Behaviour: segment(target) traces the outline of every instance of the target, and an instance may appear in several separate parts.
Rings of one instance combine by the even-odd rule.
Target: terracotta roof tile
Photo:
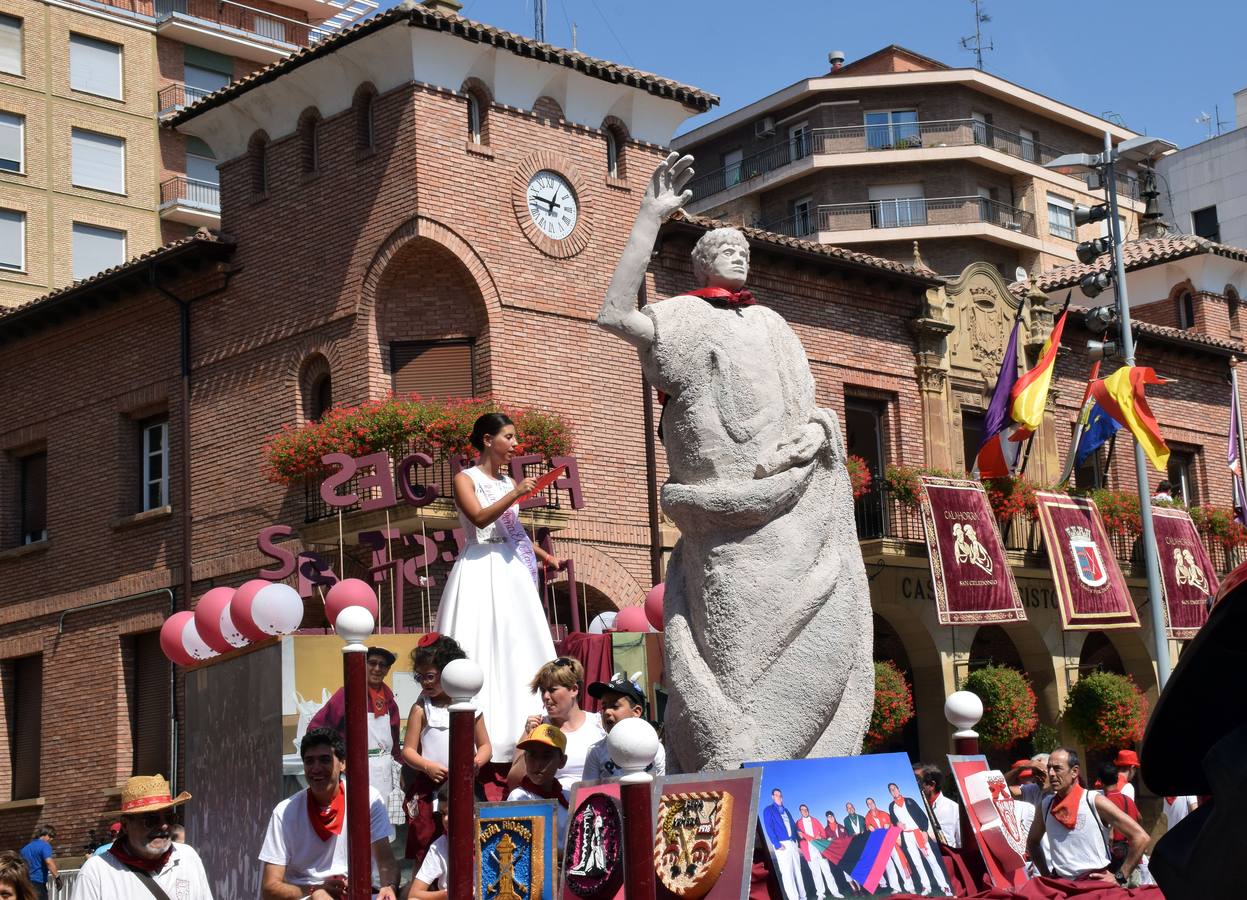
[[[1158,325],[1149,322],[1132,319],[1132,325],[1136,335],[1149,335],[1175,341],[1194,343],[1206,345],[1240,353],[1244,352],[1244,346],[1242,342],[1226,338],[1221,338],[1193,331]]]
[[[1213,242],[1204,238],[1188,235],[1179,235],[1166,237],[1128,241],[1123,244],[1123,253],[1127,272],[1198,254],[1209,253],[1241,261],[1247,261],[1247,250]],[[1111,255],[1104,254],[1089,265],[1074,264],[1053,269],[1038,277],[1038,288],[1045,293],[1076,285],[1082,277],[1090,273],[1108,271],[1112,265]],[[1012,286],[1015,291],[1018,285],[1023,283],[1016,283]]]
[[[411,26],[450,33],[471,42],[488,44],[509,50],[515,54],[566,67],[609,82],[626,84],[661,96],[670,97],[703,113],[720,100],[716,95],[660,76],[562,48],[416,3],[405,2],[323,39],[222,88],[163,120],[165,127],[173,127],[279,76],[393,23],[407,21]]]

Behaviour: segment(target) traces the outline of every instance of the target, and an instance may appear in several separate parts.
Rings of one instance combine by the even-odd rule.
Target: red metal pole
[[[474,768],[473,761],[475,753],[474,738],[475,709],[470,702],[452,704],[450,712],[449,757],[449,857],[448,888],[449,900],[472,900],[475,892],[474,875]]]
[[[343,648],[346,713],[346,743],[347,747],[346,776],[348,788],[346,797],[348,841],[348,900],[371,900],[372,876],[371,839],[369,805],[370,791],[367,728],[366,647],[360,643],[349,643]]]
[[[654,838],[654,824],[651,793],[653,780],[651,776],[643,772],[622,777],[620,790],[624,821],[625,876],[624,884],[626,900],[651,900],[655,897]]]
[[[971,730],[955,733],[953,737],[954,753],[957,755],[979,755],[981,752],[979,746],[979,737],[977,733]]]

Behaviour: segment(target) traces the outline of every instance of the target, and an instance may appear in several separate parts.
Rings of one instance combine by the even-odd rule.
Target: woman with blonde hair
[[[35,889],[28,876],[28,868],[25,860],[19,853],[12,851],[5,851],[0,854],[0,900],[36,900],[37,896]]]
[[[562,730],[567,742],[565,750],[567,762],[555,775],[565,791],[582,778],[586,756],[591,747],[606,736],[599,712],[585,712],[579,705],[579,697],[584,681],[584,667],[577,658],[561,656],[540,666],[530,684],[531,692],[539,694],[546,712],[544,716],[530,715],[525,723],[524,738],[540,724],[551,724]],[[507,782],[509,790],[519,785],[526,774],[523,751],[518,749]]]

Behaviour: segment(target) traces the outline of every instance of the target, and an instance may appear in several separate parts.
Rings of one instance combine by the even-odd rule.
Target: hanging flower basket
[[[1024,517],[1034,522],[1038,517],[1038,503],[1035,487],[1020,477],[1008,476],[982,480],[996,520],[1001,523],[1011,519]]]
[[[1147,699],[1129,677],[1109,672],[1094,672],[1079,679],[1071,689],[1067,697],[1063,718],[1078,741],[1091,749],[1109,750],[1130,747],[1142,739],[1148,716]]]
[[[1233,509],[1210,506],[1195,506],[1188,510],[1193,523],[1202,535],[1211,541],[1221,545],[1228,551],[1240,547],[1247,546],[1247,529],[1235,519],[1235,514]]]
[[[871,486],[872,478],[868,464],[862,457],[855,455],[849,455],[846,460],[846,465],[849,474],[853,495],[855,499],[869,492]]]
[[[875,661],[875,685],[874,706],[864,743],[867,750],[877,749],[914,717],[914,705],[912,691],[904,676],[892,661]]]
[[[977,695],[983,702],[984,716],[976,727],[981,743],[988,747],[1005,748],[1033,734],[1038,724],[1035,694],[1026,676],[1012,667],[992,665],[970,672],[961,688]]]
[[[1138,495],[1132,492],[1102,489],[1091,491],[1090,497],[1099,510],[1107,531],[1111,535],[1133,538],[1140,534],[1142,529],[1142,521]]]

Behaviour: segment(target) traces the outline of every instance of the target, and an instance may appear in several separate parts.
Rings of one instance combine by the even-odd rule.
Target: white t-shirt
[[[897,821],[900,827],[906,831],[912,831],[919,830],[916,822],[910,813],[904,800],[899,801],[893,800],[890,804],[890,811]]]
[[[591,781],[619,777],[619,772],[618,768],[610,757],[605,737],[591,747],[586,757],[582,774],[582,780]],[[646,770],[653,775],[661,777],[666,775],[665,762],[665,751],[663,745],[659,743],[657,753],[653,762]]]
[[[1135,789],[1132,783],[1126,782],[1121,789],[1120,793],[1129,798],[1133,801],[1137,801]]]
[[[1193,796],[1177,796],[1170,802],[1169,798],[1165,798],[1164,807],[1168,829],[1172,829],[1193,811],[1197,803],[1197,798]]]
[[[347,822],[343,823],[342,831],[327,841],[321,840],[313,828],[308,812],[307,788],[280,803],[274,808],[259,856],[260,861],[285,866],[285,882],[296,885],[320,884],[332,875],[348,875]],[[369,786],[371,842],[392,839],[394,833],[385,801],[377,790]],[[378,874],[374,858],[373,863],[373,883],[377,884]]]
[[[959,804],[941,793],[932,805],[935,819],[946,842],[953,848],[960,848],[960,808]]]
[[[448,844],[447,837],[444,833],[436,839],[430,846],[420,867],[414,878],[423,883],[431,890],[438,889],[444,889],[444,885],[438,885],[439,881],[444,880],[448,869]]]
[[[566,837],[568,813],[568,807],[561,803],[557,803],[558,848],[561,853]],[[516,787],[507,795],[507,801],[542,800],[551,799],[542,797],[521,787]],[[564,788],[563,794],[564,800],[569,800],[568,793]]]
[[[90,856],[82,866],[74,882],[72,900],[151,900],[151,894],[137,875],[109,853]],[[172,900],[212,900],[212,895],[201,859],[196,851],[189,845],[172,843],[172,856],[159,873],[153,873],[153,879]]]
[[[563,731],[567,744],[566,748],[567,764],[557,771],[556,775],[563,789],[567,791],[576,783],[581,781],[587,755],[592,746],[605,737],[606,732],[602,724],[600,714],[596,712],[585,712],[585,720],[579,728],[574,731]],[[549,723],[549,718],[545,717],[542,722]]]

